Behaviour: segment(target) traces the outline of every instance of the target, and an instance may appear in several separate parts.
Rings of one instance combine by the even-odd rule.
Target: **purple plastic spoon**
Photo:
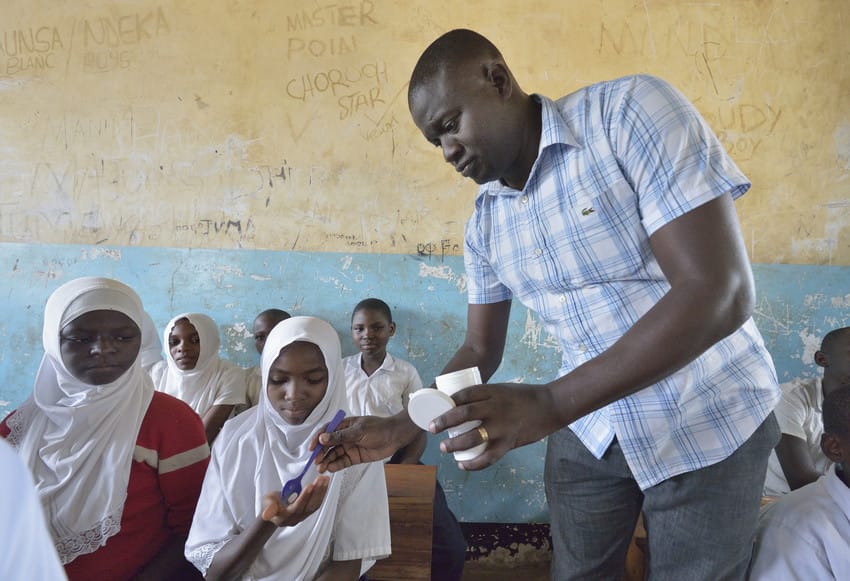
[[[322,444],[318,444],[313,451],[300,474],[285,482],[281,494],[281,499],[288,504],[292,503],[302,491],[302,479],[313,462],[323,448]],[[345,416],[344,410],[339,410],[327,426],[324,432],[333,432],[339,425]]]

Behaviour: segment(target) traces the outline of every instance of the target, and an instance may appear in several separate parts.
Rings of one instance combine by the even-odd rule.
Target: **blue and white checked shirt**
[[[549,331],[557,337],[563,351],[561,376],[610,347],[671,288],[650,249],[649,236],[668,222],[729,191],[735,199],[745,193],[750,185],[695,108],[675,88],[655,77],[635,76],[589,86],[556,102],[534,95],[542,106],[542,132],[538,155],[524,190],[516,191],[496,181],[482,185],[466,229],[464,254],[470,304],[485,304],[516,298],[539,315]],[[639,487],[645,489],[675,475],[723,461],[749,437],[772,410],[780,396],[773,364],[752,318],[742,328],[712,347],[694,362],[660,382],[577,420],[569,426],[596,457],[600,458],[616,436]]]

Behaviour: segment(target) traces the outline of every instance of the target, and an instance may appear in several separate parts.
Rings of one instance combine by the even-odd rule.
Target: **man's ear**
[[[503,98],[507,98],[511,96],[513,87],[510,74],[503,63],[496,61],[492,61],[484,64],[484,72],[487,82],[492,85]]]
[[[394,336],[396,330],[396,326],[395,322],[393,322],[389,324],[389,335],[390,337]]]
[[[825,368],[828,366],[828,356],[823,351],[817,350],[814,355],[814,362],[819,366]]]
[[[844,461],[846,455],[850,453],[850,451],[845,451],[841,445],[840,441],[835,435],[828,433],[824,433],[821,437],[821,448],[827,458],[836,463],[840,463]]]

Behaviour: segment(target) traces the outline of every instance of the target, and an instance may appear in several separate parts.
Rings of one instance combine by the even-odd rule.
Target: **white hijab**
[[[280,490],[284,482],[301,472],[310,454],[308,447],[314,433],[325,426],[340,409],[347,410],[344,375],[338,333],[327,323],[316,317],[293,317],[278,324],[268,336],[261,359],[262,387],[259,405],[230,421],[213,449],[213,459],[206,477],[186,547],[187,557],[205,571],[217,551],[232,538],[234,531],[245,531],[262,511],[262,497],[270,491]],[[248,577],[256,579],[312,579],[328,557],[344,473],[333,474],[320,509],[297,526],[277,529],[251,568]],[[328,386],[324,396],[301,425],[289,425],[273,407],[267,395],[267,383],[270,368],[282,349],[297,340],[316,344],[323,354],[329,373]],[[315,469],[310,469],[302,481],[304,487],[316,478]]]
[[[143,311],[143,319],[141,328],[142,332],[142,343],[139,355],[143,369],[149,371],[155,364],[163,359],[162,350],[162,346],[154,323],[147,311]]]
[[[57,551],[63,564],[73,561],[77,556],[94,552],[119,531],[126,495],[134,449],[140,427],[154,392],[152,383],[141,367],[138,356],[129,370],[112,383],[98,386],[83,383],[69,372],[62,360],[60,349],[60,332],[67,324],[85,313],[96,310],[114,310],[125,314],[141,328],[143,311],[140,299],[131,288],[115,280],[97,277],[74,279],[60,287],[48,298],[45,309],[43,333],[44,356],[37,374],[32,394],[8,421],[11,432],[9,438],[31,470]]]
[[[219,392],[234,390],[244,393],[244,377],[235,366],[219,357],[220,338],[216,322],[207,315],[199,313],[184,313],[172,318],[163,330],[163,343],[165,350],[167,369],[159,376],[154,375],[156,389],[169,394],[187,403],[197,413],[202,416],[216,403]],[[182,319],[187,319],[195,328],[200,338],[200,353],[195,368],[191,370],[180,369],[173,358],[169,345],[169,337],[176,323]],[[242,386],[236,387],[230,384],[241,382]],[[242,402],[227,402],[233,404]]]

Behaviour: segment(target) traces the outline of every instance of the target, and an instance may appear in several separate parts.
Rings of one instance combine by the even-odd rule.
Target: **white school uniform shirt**
[[[0,480],[0,512],[3,516],[4,523],[3,532],[0,536],[0,579],[28,579],[50,581],[63,581],[67,578],[54,548],[52,538],[48,532],[41,506],[37,496],[32,478],[26,467],[10,445],[0,438],[0,472],[3,476]]]
[[[260,401],[259,397],[260,391],[262,388],[262,377],[259,365],[245,369],[246,387],[246,409],[255,406]]]
[[[815,482],[791,492],[768,507],[760,518],[759,526],[749,580],[754,581],[814,581],[850,578],[850,489],[837,475],[834,467]]]
[[[407,361],[395,358],[389,352],[379,368],[369,377],[362,369],[362,354],[358,353],[344,359],[344,365],[348,403],[353,414],[364,416],[371,415],[385,417],[394,415],[406,409],[411,394],[422,387],[422,381],[415,367]]]
[[[805,443],[815,468],[821,474],[825,474],[833,463],[822,453],[820,443],[823,432],[822,407],[823,397],[821,381],[818,377],[808,379],[797,379],[781,385],[782,397],[774,412],[781,432],[802,439]],[[769,460],[764,490],[764,494],[770,496],[781,496],[791,491],[775,451],[772,451]]]

